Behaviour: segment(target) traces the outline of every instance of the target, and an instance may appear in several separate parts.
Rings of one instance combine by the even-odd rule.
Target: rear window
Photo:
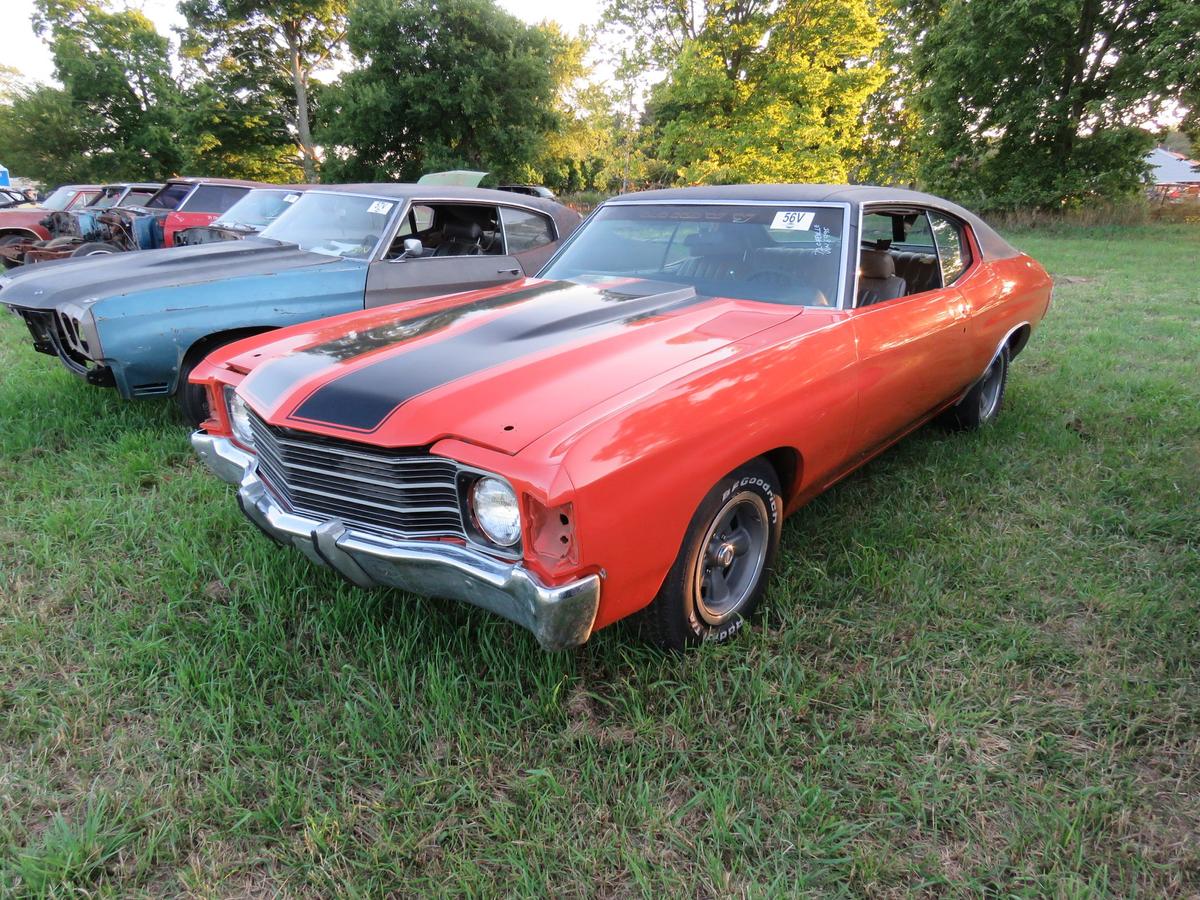
[[[554,241],[552,226],[548,217],[522,210],[501,207],[501,216],[507,243],[507,253],[518,253],[546,245]]]
[[[183,212],[220,213],[225,212],[248,192],[249,188],[245,187],[221,185],[200,185],[179,210]]]

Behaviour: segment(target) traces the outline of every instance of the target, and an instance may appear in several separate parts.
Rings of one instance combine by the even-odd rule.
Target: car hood
[[[366,312],[293,329],[274,343],[251,349],[224,361],[231,369],[249,373],[239,389],[255,410],[272,424],[389,447],[428,446],[443,438],[456,437],[511,454],[592,407],[647,380],[697,360],[799,313],[798,308],[699,296],[690,287],[625,279],[588,284],[528,280],[496,289]]]
[[[156,290],[221,281],[251,275],[268,275],[299,268],[344,263],[343,259],[302,250],[298,246],[257,238],[247,240],[116,254],[73,261],[69,264],[38,271],[38,266],[31,267],[27,274],[11,279],[0,291],[0,302],[31,309],[52,309],[68,301],[85,308],[98,301]]]

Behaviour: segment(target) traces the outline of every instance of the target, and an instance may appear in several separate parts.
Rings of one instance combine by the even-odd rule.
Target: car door
[[[524,269],[516,257],[504,251],[499,208],[488,205],[456,203],[415,202],[402,220],[388,250],[369,267],[365,295],[365,307],[369,308],[436,296],[492,287],[524,277]],[[422,256],[405,254],[404,239],[409,238],[425,241],[436,239],[445,221],[456,216],[474,217],[491,225],[489,240],[469,251],[438,254],[438,247],[425,246]]]
[[[968,335],[969,307],[964,295],[955,285],[943,286],[940,267],[932,284],[913,270],[908,275],[922,290],[893,297],[873,298],[868,291],[860,289],[850,314],[859,350],[858,374],[860,405],[853,443],[860,454],[869,454],[896,438],[966,388],[972,378],[972,354]],[[884,252],[895,258],[903,254],[919,255],[927,247],[931,259],[937,259],[933,235],[925,210],[864,212],[863,234],[869,244],[860,250],[859,283],[867,282],[863,275],[864,254]],[[873,231],[868,222],[873,215],[914,219],[902,239],[870,241]]]

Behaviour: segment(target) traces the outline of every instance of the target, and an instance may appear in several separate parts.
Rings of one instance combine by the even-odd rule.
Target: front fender
[[[327,265],[314,270],[298,269],[270,275],[253,276],[126,295],[97,301],[91,308],[103,353],[101,362],[112,369],[118,390],[124,397],[168,395],[176,391],[180,364],[190,348],[202,339],[218,333],[246,329],[273,329],[363,308],[366,266],[357,262],[352,265]]]

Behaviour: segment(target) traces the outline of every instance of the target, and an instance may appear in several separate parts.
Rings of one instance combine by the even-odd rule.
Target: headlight
[[[474,484],[471,490],[471,507],[475,521],[482,533],[491,541],[501,547],[509,547],[517,543],[520,538],[520,514],[516,495],[511,486],[497,478],[483,477]]]
[[[254,440],[250,417],[250,411],[245,402],[232,386],[225,386],[224,390],[227,414],[234,437],[247,449],[253,448]]]

